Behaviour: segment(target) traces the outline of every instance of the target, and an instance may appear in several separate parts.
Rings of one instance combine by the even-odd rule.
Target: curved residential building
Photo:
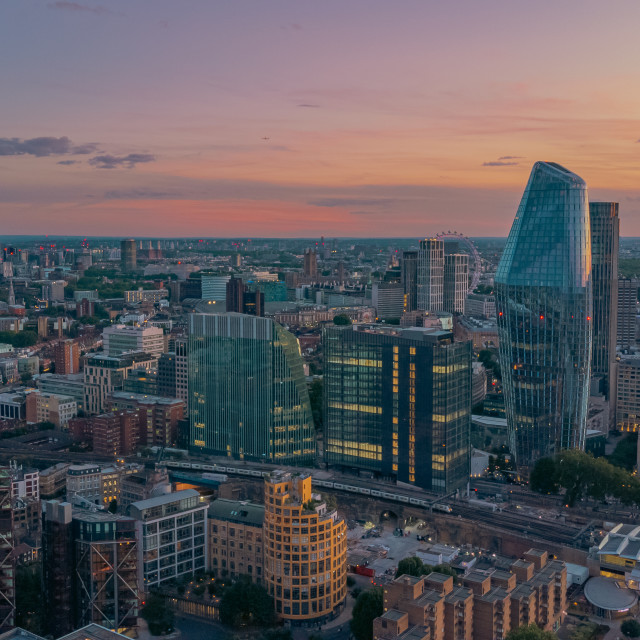
[[[592,340],[592,305],[590,219],[586,184],[581,178],[556,163],[537,162],[533,168],[512,227],[495,277],[497,315],[500,345],[500,356],[511,450],[519,466],[529,467],[538,459],[567,448],[584,448]]]
[[[327,508],[320,495],[312,493],[311,476],[307,474],[294,474],[278,470],[265,479],[265,507],[263,531],[264,575],[267,588],[274,599],[278,616],[293,623],[322,622],[334,617],[342,610],[346,596],[347,542],[346,522],[335,511]]]

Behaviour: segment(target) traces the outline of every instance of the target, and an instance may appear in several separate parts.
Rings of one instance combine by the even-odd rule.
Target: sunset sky
[[[619,200],[622,235],[640,236],[640,8],[639,0],[499,0],[136,0],[68,1],[1,0],[0,11],[0,234],[36,234],[180,236],[424,236],[451,228],[471,236],[507,235],[532,164],[538,159],[559,162],[588,181],[590,200]]]

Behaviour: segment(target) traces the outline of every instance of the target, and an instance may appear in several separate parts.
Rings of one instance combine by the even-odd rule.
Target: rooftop
[[[208,516],[209,518],[256,526],[262,526],[264,519],[264,513],[265,509],[264,505],[255,504],[247,501],[236,501],[218,498],[209,505]]]
[[[637,602],[637,596],[631,591],[616,581],[599,576],[590,578],[585,584],[584,589],[584,594],[588,601],[595,606],[605,610],[622,612],[632,607]]]
[[[142,510],[164,505],[188,498],[196,497],[199,498],[199,493],[193,489],[184,490],[147,499],[132,503],[132,507]]]
[[[391,609],[383,613],[382,617],[388,619],[394,620],[398,620],[402,619],[405,615],[408,615],[406,613],[395,609]]]

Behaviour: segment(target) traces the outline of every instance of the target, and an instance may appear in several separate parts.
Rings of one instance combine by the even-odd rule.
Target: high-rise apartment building
[[[119,356],[125,353],[138,352],[145,352],[157,358],[164,352],[164,334],[162,329],[158,327],[146,326],[132,326],[120,324],[108,326],[104,329],[102,334],[103,340],[103,347],[105,355],[115,357]]]
[[[463,487],[469,479],[472,354],[470,342],[454,342],[452,332],[422,328],[401,328],[359,324],[345,327],[326,326],[323,338],[325,354],[324,399],[325,460],[331,466],[372,472],[377,476],[412,484],[429,491],[449,493]]]
[[[59,342],[55,345],[54,352],[55,371],[57,375],[75,374],[80,371],[79,363],[80,349],[78,343],[73,340],[64,340]]]
[[[188,371],[188,360],[187,356],[188,342],[187,338],[180,338],[175,340],[176,366],[176,391],[175,396],[184,402],[185,410],[185,415],[188,408],[188,390],[189,386]]]
[[[418,309],[417,302],[417,281],[418,255],[418,251],[404,251],[402,256],[401,269],[401,280],[403,287],[405,299],[404,300],[404,311],[409,312],[414,311]]]
[[[534,165],[495,276],[501,366],[511,451],[518,465],[529,467],[538,459],[567,448],[584,448],[589,387],[592,333],[591,240],[587,186],[581,178],[555,163],[538,162]]]
[[[443,306],[444,312],[464,314],[465,301],[469,287],[469,273],[468,254],[446,254],[444,260],[444,275]]]
[[[436,311],[443,310],[444,278],[444,242],[436,237],[420,240],[419,246],[417,268],[417,304],[419,310]]]
[[[265,479],[264,548],[264,576],[267,589],[274,599],[278,616],[292,622],[322,622],[334,616],[344,605],[346,594],[347,550],[347,531],[345,521],[333,510],[329,510],[319,494],[312,493],[312,480],[309,474],[298,475],[283,471],[275,471]]]
[[[207,504],[201,501],[198,492],[192,488],[132,503],[129,508],[130,516],[135,519],[137,536],[140,543],[138,547],[138,581],[141,590],[145,593],[164,582],[205,570],[207,565]]]
[[[103,512],[83,509],[73,509],[71,504],[53,500],[43,503],[42,529],[43,583],[45,616],[49,633],[56,636],[91,623],[99,624],[110,629],[136,628],[139,603],[138,582],[138,547],[134,519]]]
[[[304,253],[303,275],[307,278],[317,279],[317,254],[315,250],[311,249],[306,249]]]
[[[638,291],[640,287],[640,279],[636,278],[625,278],[619,277],[618,282],[617,328],[617,345],[623,349],[627,349],[636,344],[637,334],[637,323],[636,319],[638,311]]]
[[[311,464],[315,454],[315,440],[312,414],[299,346],[296,337],[270,319],[238,314],[191,314],[189,320],[190,324],[188,354],[190,445],[193,450],[243,459],[292,464]]]
[[[136,243],[134,239],[125,239],[121,241],[121,267],[122,271],[129,272],[135,270],[137,266],[137,254]]]
[[[610,401],[612,417],[615,412],[615,358],[617,333],[618,284],[619,230],[618,203],[604,202],[589,202],[591,236],[592,262],[593,319],[592,376],[599,376],[603,378],[605,397]]]

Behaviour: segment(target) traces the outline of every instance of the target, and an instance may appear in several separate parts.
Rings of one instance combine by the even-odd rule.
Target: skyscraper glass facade
[[[469,476],[469,443],[471,396],[471,343],[454,341],[450,332],[423,328],[393,329],[378,325],[355,325],[351,327],[326,327],[324,335],[325,361],[325,460],[331,466],[370,471],[377,476],[414,484],[429,491],[448,492],[464,486]]]
[[[615,416],[615,371],[611,371],[615,366],[617,323],[617,300],[619,237],[618,203],[604,202],[589,202],[592,254],[593,328],[592,376],[601,376],[603,380],[603,390],[607,398],[612,404],[611,417]]]
[[[495,277],[500,356],[511,450],[518,464],[527,467],[540,458],[566,448],[584,448],[590,369],[592,334],[591,244],[587,186],[581,178],[555,163],[538,162],[534,166],[518,210]]]
[[[193,314],[190,318],[188,358],[190,434],[190,447],[195,450],[242,459],[293,464],[312,464],[315,456],[315,444],[313,418],[297,339],[270,319],[238,314]]]

